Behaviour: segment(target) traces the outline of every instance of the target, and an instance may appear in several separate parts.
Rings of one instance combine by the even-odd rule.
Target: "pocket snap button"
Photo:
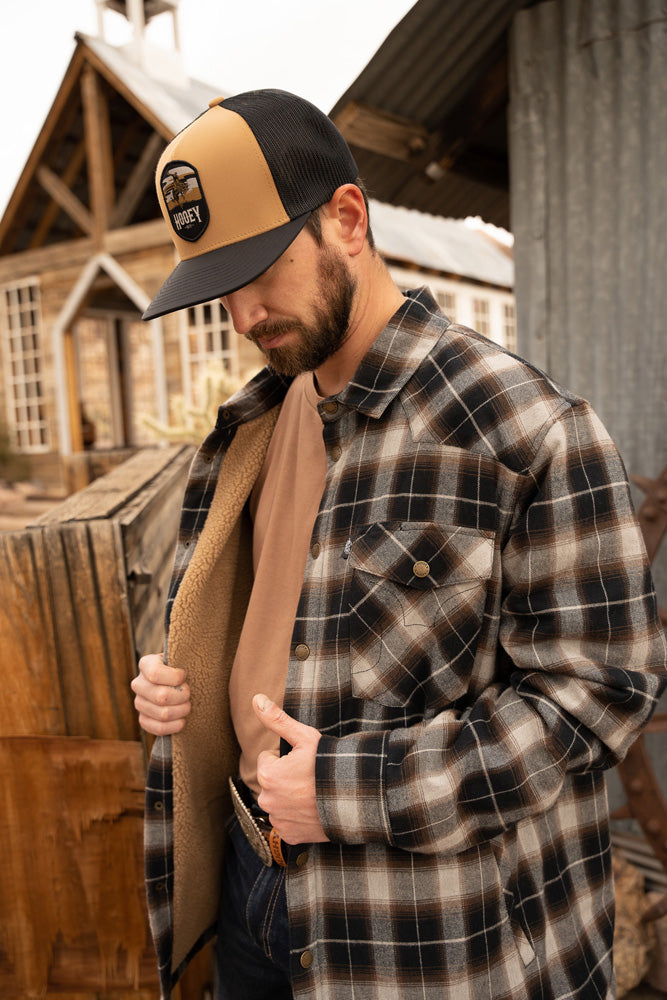
[[[430,572],[430,567],[428,563],[424,561],[417,561],[413,566],[413,573],[416,577],[423,578],[428,576]]]

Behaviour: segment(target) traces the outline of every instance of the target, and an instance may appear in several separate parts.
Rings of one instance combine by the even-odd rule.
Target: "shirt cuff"
[[[358,733],[339,738],[321,736],[318,746],[316,761],[316,794],[320,819],[324,830],[331,841],[352,844],[376,842],[392,843],[391,828],[387,809],[385,784],[387,743],[390,732],[384,731],[376,733]]]

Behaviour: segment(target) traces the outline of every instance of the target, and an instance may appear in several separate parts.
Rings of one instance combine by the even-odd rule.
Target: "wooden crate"
[[[0,843],[0,997],[9,998],[47,997],[59,1000],[153,1000],[158,996],[156,962],[148,932],[143,884],[142,831],[146,749],[136,719],[129,685],[139,653],[162,649],[164,608],[183,489],[192,452],[188,446],[146,449],[18,532],[0,532],[0,644],[5,682],[0,727]],[[181,1000],[204,996],[211,963],[205,958],[179,989]]]
[[[25,735],[74,736],[96,739],[137,740],[140,736],[129,688],[138,654],[162,649],[164,603],[170,574],[179,508],[192,449],[179,446],[142,451],[38,519],[24,531],[0,533],[0,632],[3,660],[13,668],[6,671],[6,702],[0,720],[0,737]]]

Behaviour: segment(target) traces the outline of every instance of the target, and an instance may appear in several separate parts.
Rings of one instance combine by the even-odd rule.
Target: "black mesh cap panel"
[[[333,122],[312,103],[280,90],[264,90],[249,92],[226,99],[222,106],[241,115],[252,130],[270,169],[287,213],[292,219],[327,202],[340,185],[354,182],[358,175],[358,169],[347,144]]]

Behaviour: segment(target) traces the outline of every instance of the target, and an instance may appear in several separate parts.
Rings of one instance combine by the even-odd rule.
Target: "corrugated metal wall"
[[[510,97],[509,126],[512,228],[514,233],[519,352],[591,401],[617,443],[629,472],[655,478],[667,461],[667,3],[662,0],[554,0],[516,14],[510,38]],[[662,605],[667,604],[667,541],[653,566]],[[634,502],[640,503],[644,495],[637,489]]]
[[[553,0],[517,14],[510,39],[510,90],[509,129],[512,227],[515,241],[518,352],[591,401],[618,445],[629,472],[655,478],[667,462],[667,3],[656,0]],[[663,735],[646,737],[654,766],[667,795],[667,749]],[[661,606],[667,604],[667,540],[653,566]],[[626,801],[616,771],[609,773],[609,800],[614,808]],[[634,490],[635,504],[640,505],[643,494]]]

